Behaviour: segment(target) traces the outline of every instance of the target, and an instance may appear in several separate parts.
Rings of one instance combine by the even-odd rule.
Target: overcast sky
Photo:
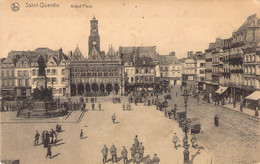
[[[88,48],[88,37],[90,33],[90,21],[94,14],[99,21],[99,33],[101,40],[101,50],[108,51],[109,44],[112,44],[115,50],[120,46],[151,46],[156,45],[158,54],[165,55],[174,50],[179,58],[186,56],[186,52],[191,50],[196,51],[203,51],[207,48],[209,43],[215,41],[216,37],[227,38],[231,36],[233,31],[239,28],[245,22],[247,17],[256,13],[260,18],[260,0],[220,0],[192,0],[165,1],[159,0],[141,0],[137,1],[131,0],[106,0],[102,1],[94,0],[41,0],[43,1],[35,0],[18,1],[20,5],[20,10],[16,12],[11,11],[11,3],[14,1],[5,0],[1,0],[0,17],[0,53],[1,57],[6,57],[11,50],[33,50],[39,47],[47,47],[56,50],[62,47],[65,53],[76,48],[77,43],[84,56],[87,56]],[[59,8],[26,8],[26,2],[31,3],[54,3],[59,4]],[[70,8],[71,4],[83,4],[92,5],[92,8]]]

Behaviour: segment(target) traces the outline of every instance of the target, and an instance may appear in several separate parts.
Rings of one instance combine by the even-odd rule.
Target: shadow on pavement
[[[192,160],[191,158],[190,163],[191,164],[193,164],[193,160],[196,159],[194,158],[200,154],[200,150],[202,149],[206,149],[202,146],[198,146],[197,148],[197,152],[193,155],[191,155]]]
[[[56,154],[50,158],[52,159],[56,157],[62,153],[57,153],[59,154]]]

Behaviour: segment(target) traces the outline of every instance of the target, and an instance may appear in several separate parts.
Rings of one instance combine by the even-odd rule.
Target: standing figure
[[[214,123],[216,127],[219,126],[219,120],[218,122],[219,119],[217,115],[215,115],[214,118]]]
[[[152,159],[153,164],[159,164],[160,160],[158,156],[156,155],[158,154],[154,154],[153,161]]]
[[[44,146],[45,138],[45,131],[43,131],[42,133],[41,140],[42,138],[42,143]]]
[[[138,136],[136,135],[134,139],[134,143],[136,150],[138,150],[139,144]]]
[[[95,106],[94,102],[93,104],[92,102],[92,110],[94,110]]]
[[[59,132],[59,125],[57,123],[56,128],[56,132]]]
[[[174,145],[174,149],[175,147],[177,151],[177,142],[181,142],[180,141],[177,135],[176,134],[175,132],[174,134],[172,143],[173,141]]]
[[[197,140],[194,134],[193,135],[190,141],[191,141],[192,145],[192,147],[196,149],[196,145],[195,145],[197,141]]]
[[[52,145],[48,144],[47,151],[46,158],[51,158],[52,157],[52,153],[51,146]]]
[[[81,129],[80,135],[80,139],[83,139],[84,134],[83,136],[83,130]]]
[[[143,160],[144,150],[145,149],[143,145],[142,146],[142,142],[140,142],[140,144],[138,148],[138,151],[140,155],[141,160]]]
[[[110,153],[112,157],[112,162],[114,162],[112,163],[117,162],[117,150],[115,146],[114,145],[113,143],[110,149]]]
[[[123,112],[125,109],[125,103],[123,103]]]
[[[103,163],[106,163],[107,161],[108,149],[105,144],[104,146],[101,152],[102,152],[103,156]]]
[[[176,97],[178,97],[178,92],[176,92]]]
[[[38,132],[38,130],[36,130],[35,138],[34,142],[34,146],[38,146],[38,143],[40,135]]]
[[[148,154],[145,160],[144,159],[144,164],[152,164],[152,160],[151,160],[149,155]]]
[[[135,155],[134,161],[136,164],[140,164],[141,160],[141,159],[140,155],[137,151]]]
[[[99,103],[99,111],[101,111],[101,103]]]
[[[131,153],[132,160],[135,156],[136,150],[136,149],[135,145],[133,144],[131,148],[130,147]]]
[[[123,149],[121,153],[123,160],[124,164],[126,164],[128,162],[128,158],[127,157],[128,153],[124,145],[123,148]]]
[[[116,117],[115,113],[113,113],[112,117],[112,121],[114,125],[115,123]]]

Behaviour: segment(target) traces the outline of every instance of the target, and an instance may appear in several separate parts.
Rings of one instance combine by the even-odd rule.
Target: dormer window
[[[143,61],[143,65],[144,64],[147,62]]]

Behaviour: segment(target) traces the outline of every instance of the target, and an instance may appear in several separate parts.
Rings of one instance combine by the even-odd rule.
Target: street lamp
[[[188,150],[190,145],[188,143],[188,134],[187,136],[188,131],[188,127],[187,112],[187,104],[189,95],[187,90],[185,87],[184,92],[182,95],[184,98],[185,114],[184,127],[183,129],[185,133],[185,136],[183,140],[183,145],[184,149],[185,149],[183,153],[184,155],[184,164],[189,164],[189,150]]]

